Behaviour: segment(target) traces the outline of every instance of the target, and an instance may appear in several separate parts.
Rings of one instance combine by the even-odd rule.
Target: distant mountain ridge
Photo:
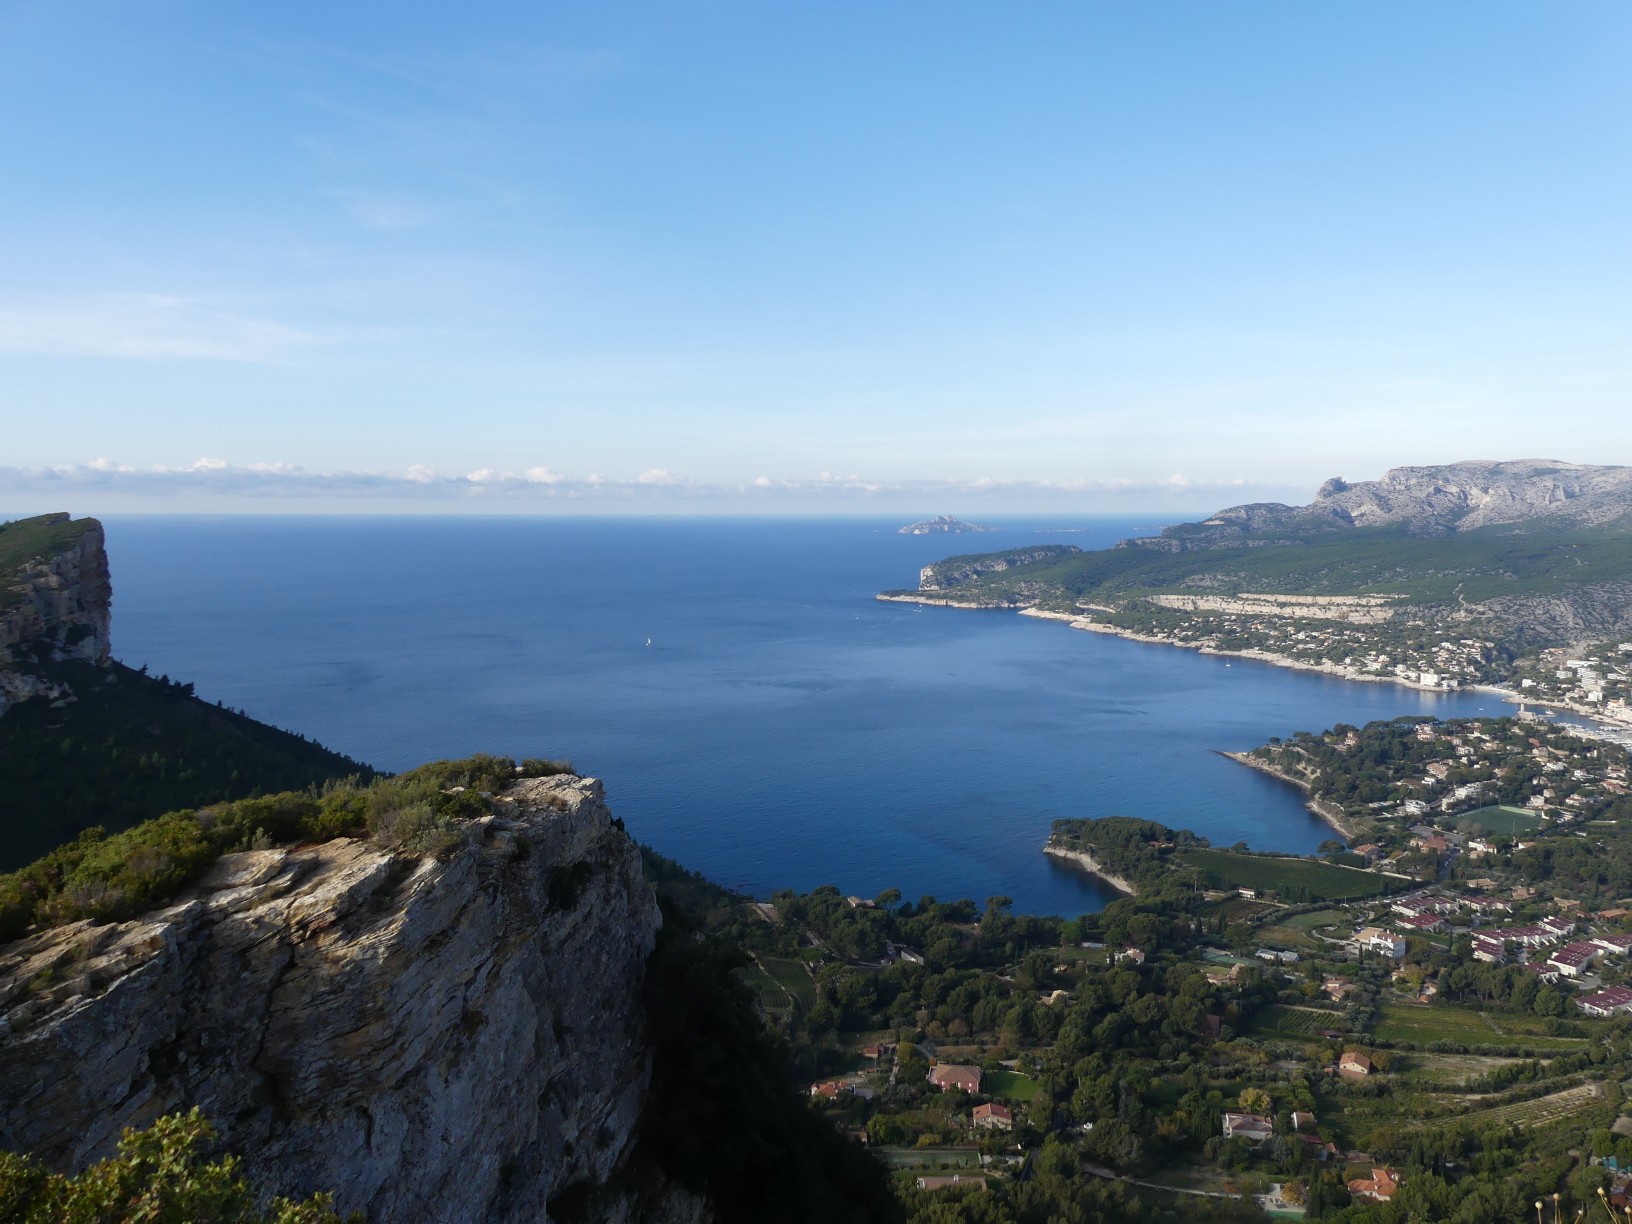
[[[1260,503],[1228,507],[1200,521],[1170,526],[1155,536],[1123,540],[1113,548],[1067,555],[1037,549],[952,557],[923,568],[917,591],[886,592],[885,598],[1028,608],[1073,620],[1089,616],[1097,627],[1220,649],[1250,649],[1281,654],[1319,638],[1324,661],[1352,669],[1351,657],[1422,659],[1418,673],[1436,674],[1431,639],[1487,639],[1499,659],[1486,661],[1481,677],[1498,679],[1523,652],[1632,634],[1632,467],[1527,459],[1394,468],[1375,481],[1328,480],[1306,506]],[[1311,621],[1342,621],[1343,631],[1296,625]],[[1281,640],[1302,630],[1305,639]]]
[[[1378,480],[1350,483],[1337,476],[1323,483],[1310,504],[1252,503],[1222,509],[1201,522],[1167,529],[1160,537],[1128,543],[1150,547],[1230,547],[1252,536],[1375,527],[1400,529],[1411,535],[1432,536],[1541,519],[1557,524],[1598,525],[1632,515],[1632,467],[1572,464],[1554,460],[1527,459],[1512,461],[1464,461],[1450,464],[1393,468]]]

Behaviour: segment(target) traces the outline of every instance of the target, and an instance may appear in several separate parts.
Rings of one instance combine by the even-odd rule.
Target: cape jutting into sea
[[[1389,684],[1363,684],[1098,635],[1006,612],[925,608],[875,601],[878,590],[915,586],[920,566],[945,556],[1043,541],[1097,548],[1162,525],[1160,519],[996,519],[993,534],[904,536],[894,530],[913,516],[885,519],[107,518],[115,594],[114,650],[127,663],[196,682],[198,692],[389,770],[478,751],[565,758],[605,781],[610,802],[635,836],[713,880],[760,895],[827,884],[867,898],[894,886],[909,898],[1010,896],[1020,912],[1073,914],[1101,908],[1115,894],[1039,852],[1055,818],[1131,814],[1195,830],[1216,843],[1306,854],[1332,835],[1292,788],[1216,755],[1297,731],[1409,714],[1501,714],[1508,708],[1490,695],[1424,693]]]

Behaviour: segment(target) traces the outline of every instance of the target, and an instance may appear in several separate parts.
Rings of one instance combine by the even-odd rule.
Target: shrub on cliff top
[[[340,1224],[342,1217],[333,1209],[332,1196],[322,1193],[300,1203],[275,1197],[265,1212],[256,1207],[260,1195],[240,1176],[240,1160],[232,1155],[207,1163],[202,1153],[214,1140],[214,1132],[200,1110],[160,1119],[148,1131],[125,1130],[116,1155],[70,1177],[50,1173],[26,1155],[0,1151],[0,1219],[27,1224],[56,1224],[61,1221],[96,1221],[100,1224],[300,1224]],[[360,1224],[361,1214],[347,1218]]]
[[[469,759],[430,763],[396,777],[378,777],[364,786],[354,779],[302,792],[288,792],[165,814],[110,837],[95,828],[17,871],[0,876],[0,943],[20,937],[32,923],[58,925],[82,919],[106,921],[128,918],[169,900],[198,878],[221,854],[280,843],[325,841],[344,836],[371,836],[392,849],[411,854],[445,854],[463,841],[462,825],[488,812],[487,796],[523,776],[542,776],[571,770],[561,762],[531,761],[519,768],[508,758],[480,754]]]

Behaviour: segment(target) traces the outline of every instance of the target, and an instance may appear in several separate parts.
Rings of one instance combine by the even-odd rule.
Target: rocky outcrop
[[[0,714],[12,703],[35,696],[66,697],[62,687],[33,673],[30,664],[35,653],[105,665],[110,657],[111,588],[102,526],[92,518],[70,522],[68,514],[54,514],[0,526]]]
[[[442,859],[397,855],[363,840],[229,854],[176,903],[133,922],[52,928],[0,949],[0,1147],[32,1151],[58,1168],[77,1168],[112,1151],[121,1128],[200,1105],[255,1181],[273,1193],[333,1191],[342,1210],[362,1209],[374,1221],[548,1220],[550,1203],[606,1184],[630,1149],[651,1073],[640,987],[660,918],[634,845],[612,821],[597,781],[572,776],[520,781],[495,802],[495,813],[469,826],[465,845]],[[600,1197],[596,1211],[607,1218],[648,1219],[631,1202]],[[670,1195],[662,1219],[697,1218],[700,1203]]]
[[[920,573],[919,591],[943,591],[965,584],[982,576],[1041,561],[1054,560],[1081,553],[1082,549],[1071,545],[1043,545],[1017,551],[951,558],[923,567]]]
[[[1467,461],[1444,465],[1394,468],[1378,480],[1351,483],[1337,477],[1325,482],[1309,505],[1296,507],[1275,503],[1257,503],[1225,508],[1202,523],[1169,529],[1159,537],[1127,543],[1170,551],[1238,545],[1247,533],[1303,532],[1358,527],[1397,527],[1417,535],[1437,535],[1540,518],[1565,523],[1596,525],[1632,516],[1632,467],[1579,465],[1550,460]]]
[[[940,515],[930,519],[909,524],[898,529],[898,534],[919,535],[957,533],[969,533],[990,532],[997,529],[961,521],[951,516]]]

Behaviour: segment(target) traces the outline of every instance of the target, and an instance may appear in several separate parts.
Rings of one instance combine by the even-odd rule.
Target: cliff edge
[[[111,588],[102,525],[95,519],[72,520],[62,512],[0,524],[0,715],[13,703],[35,696],[60,697],[60,686],[35,674],[31,666],[37,651],[56,661],[71,659],[105,667],[110,653]]]
[[[631,1149],[652,1068],[642,998],[644,966],[662,922],[633,843],[613,824],[597,780],[557,776],[519,781],[494,799],[493,813],[473,823],[462,847],[441,858],[396,854],[369,841],[348,839],[226,855],[173,904],[136,920],[99,926],[84,922],[43,930],[0,949],[0,1147],[32,1151],[58,1168],[77,1168],[112,1152],[121,1130],[197,1104],[219,1129],[223,1145],[244,1155],[246,1173],[270,1193],[334,1192],[341,1210],[365,1210],[371,1220],[548,1220],[553,1200],[606,1184]],[[658,1214],[665,1219],[700,1219],[702,1201],[669,1190]],[[601,1218],[654,1219],[633,1203],[600,1201]]]

